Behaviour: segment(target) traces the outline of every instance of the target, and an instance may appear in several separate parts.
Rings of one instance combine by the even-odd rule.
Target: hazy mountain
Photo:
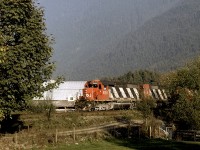
[[[79,79],[83,76],[87,76],[88,78],[106,76],[114,76],[119,75],[131,70],[142,69],[149,69],[161,71],[165,71],[169,70],[174,69],[184,64],[188,60],[197,56],[200,54],[200,14],[200,1],[196,0],[182,0],[174,7],[159,16],[155,17],[147,22],[137,30],[129,33],[113,45],[103,50],[96,52],[91,56],[97,56],[83,59],[80,65],[78,65],[72,74],[75,74],[76,71]]]
[[[139,61],[144,53],[141,50],[137,55],[137,61],[133,56],[135,52],[130,50],[134,48],[130,45],[133,41],[138,41],[144,37],[139,33],[144,30],[141,28],[147,28],[152,29],[143,24],[151,24],[147,21],[156,19],[155,17],[159,16],[172,8],[175,8],[179,0],[104,0],[64,0],[56,1],[52,0],[44,1],[40,0],[41,5],[45,7],[46,20],[47,24],[48,32],[53,34],[55,38],[55,52],[53,58],[57,63],[57,74],[62,74],[70,79],[85,80],[91,78],[98,78],[102,76],[121,74],[126,71],[135,69],[136,64],[143,64],[143,62]],[[143,67],[149,67],[144,63]],[[129,45],[132,47],[125,47]]]

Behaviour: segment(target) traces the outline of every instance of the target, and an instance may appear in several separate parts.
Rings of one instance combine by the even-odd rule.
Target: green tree
[[[41,93],[52,88],[56,83],[43,86],[43,83],[51,79],[53,71],[55,67],[53,62],[51,62],[52,50],[53,50],[51,46],[52,42],[52,38],[48,36],[47,37],[45,23],[43,18],[44,14],[43,9],[39,8],[35,3],[34,0],[1,0],[0,3],[0,70],[0,109],[3,113],[5,117],[10,115],[11,112],[25,108],[29,100],[31,100],[37,96],[41,96]]]
[[[154,100],[151,98],[146,98],[145,100],[145,97],[142,101],[137,103],[137,108],[140,112],[141,111],[142,114],[145,119],[149,117],[152,117],[153,115],[153,110],[156,106],[156,104],[155,100]]]
[[[178,97],[175,104],[174,102],[173,106],[172,104],[173,120],[176,122],[178,122],[178,125],[180,129],[200,129],[200,104],[199,99],[197,95],[189,96],[188,98],[188,91],[185,89],[179,89],[179,92]]]
[[[161,113],[164,117],[166,120],[177,123],[178,127],[182,129],[200,129],[200,77],[200,57],[189,63],[184,67],[170,74],[169,74],[163,78],[163,82],[167,85],[169,92],[169,99],[168,104],[166,104],[165,108],[162,108],[162,112]]]

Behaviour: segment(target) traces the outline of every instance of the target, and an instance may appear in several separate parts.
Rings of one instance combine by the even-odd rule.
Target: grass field
[[[132,110],[121,110],[119,111],[113,111],[91,112],[74,112],[52,113],[50,119],[47,118],[46,112],[42,113],[21,112],[13,115],[11,120],[5,125],[4,124],[4,128],[0,128],[1,132],[0,133],[0,150],[5,148],[12,149],[24,149],[37,148],[44,149],[47,145],[52,144],[56,144],[55,139],[57,131],[59,132],[72,131],[75,125],[76,130],[94,127],[104,124],[109,124],[115,122],[119,122],[129,120],[141,120],[142,118],[139,112]],[[76,135],[76,140],[84,142],[91,138],[99,139],[104,138],[104,134],[100,133],[96,133],[94,134]],[[60,144],[65,143],[63,144],[69,143],[67,144],[73,143],[73,136],[69,135],[65,136],[59,134],[56,142]]]
[[[22,128],[18,127],[15,133],[9,134],[7,133],[0,135],[0,150],[9,149],[32,149],[39,150],[37,149],[58,150],[130,150],[135,149],[139,150],[156,149],[168,150],[169,149],[174,150],[191,149],[195,150],[200,149],[200,143],[196,142],[182,142],[170,141],[158,139],[148,140],[150,139],[137,139],[133,139],[139,136],[132,137],[132,139],[123,139],[122,137],[126,138],[131,136],[117,136],[113,136],[112,132],[107,131],[103,132],[98,132],[90,134],[76,135],[75,143],[72,135],[69,136],[59,135],[56,142],[55,136],[57,132],[55,131],[69,131],[73,130],[73,124],[75,124],[77,130],[80,129],[89,128],[103,124],[107,123],[107,124],[115,122],[123,122],[127,120],[142,120],[141,114],[134,110],[125,110],[123,111],[118,111],[88,112],[56,113],[52,113],[51,118],[48,120],[45,113],[44,114],[30,113],[25,112],[21,113],[17,121],[13,122],[11,127],[16,125],[17,122],[22,122]],[[119,132],[124,134],[126,130]],[[113,131],[120,131],[116,129]]]
[[[95,141],[83,143],[79,143],[68,145],[62,145],[55,147],[50,147],[46,149],[51,150],[135,150],[147,150],[151,149],[158,150],[156,149],[169,150],[191,150],[189,149],[195,150],[199,150],[200,148],[200,142],[180,142],[163,140],[159,139],[149,140],[128,140],[120,139],[122,140],[116,139],[111,139],[109,140]]]

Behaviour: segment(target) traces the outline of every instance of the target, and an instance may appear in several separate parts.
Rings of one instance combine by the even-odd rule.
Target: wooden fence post
[[[58,132],[56,128],[55,139],[55,143],[57,143],[58,137]]]
[[[76,134],[75,133],[75,124],[73,122],[73,137],[74,143],[76,139],[75,138]]]
[[[151,140],[151,131],[152,133],[151,129],[151,125],[149,128],[149,136]]]

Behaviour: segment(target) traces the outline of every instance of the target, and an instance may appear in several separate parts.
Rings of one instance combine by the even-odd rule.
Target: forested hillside
[[[81,63],[72,66],[73,68],[72,74],[75,75],[74,78],[78,78],[85,77],[89,78],[110,76],[114,76],[122,74],[126,72],[141,69],[150,69],[158,71],[167,71],[173,69],[182,65],[187,61],[195,56],[199,55],[200,51],[200,25],[200,0],[181,0],[177,5],[169,10],[163,14],[154,18],[147,22],[136,31],[132,31],[116,42],[111,45],[107,46],[104,50],[95,51],[88,53],[89,57],[81,57],[86,59],[80,59]]]
[[[104,74],[109,68],[105,68],[103,75],[99,74],[105,66],[101,66],[94,61],[103,61],[108,62],[104,56],[109,51],[116,47],[117,43],[123,39],[128,33],[136,31],[140,27],[147,21],[165,12],[176,5],[179,0],[109,0],[59,0],[59,2],[52,0],[45,1],[39,0],[41,6],[44,6],[48,32],[55,37],[55,52],[53,56],[57,66],[57,74],[63,74],[67,79],[74,80],[84,80],[89,78],[93,78],[111,74]],[[90,59],[95,63],[91,70],[87,68],[87,64]],[[98,59],[98,53],[101,53],[103,57]],[[100,68],[100,72],[95,72]],[[81,66],[83,62],[85,66]],[[97,74],[91,74],[89,73],[96,73]]]

